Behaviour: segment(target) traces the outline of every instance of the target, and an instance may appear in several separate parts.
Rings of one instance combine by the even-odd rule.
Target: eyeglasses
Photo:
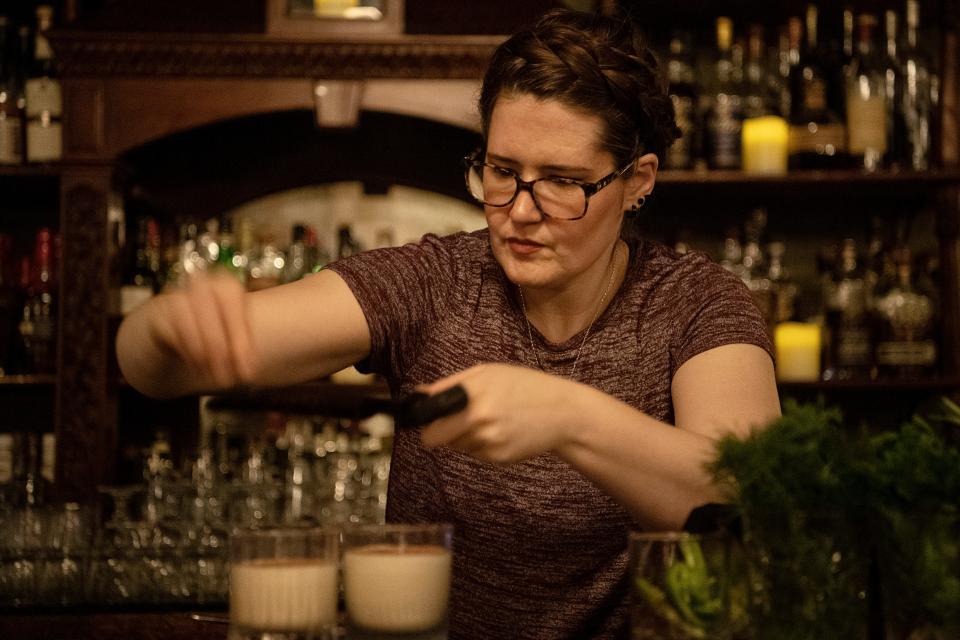
[[[590,198],[622,175],[633,165],[632,161],[625,166],[607,175],[595,182],[586,182],[569,178],[550,176],[528,181],[522,180],[516,171],[477,159],[475,154],[464,158],[467,190],[479,202],[487,206],[502,207],[511,205],[522,189],[530,193],[537,208],[545,217],[561,220],[578,220],[586,215]]]

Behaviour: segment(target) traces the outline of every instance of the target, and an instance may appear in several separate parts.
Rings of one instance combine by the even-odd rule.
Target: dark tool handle
[[[412,428],[422,426],[442,417],[453,414],[464,409],[468,403],[468,397],[464,388],[460,384],[442,392],[432,395],[416,392],[405,397],[398,408],[396,415],[398,428]]]

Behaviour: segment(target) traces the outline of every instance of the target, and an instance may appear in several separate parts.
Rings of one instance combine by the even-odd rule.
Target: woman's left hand
[[[458,413],[438,419],[422,430],[422,442],[427,449],[445,445],[484,461],[502,464],[514,463],[555,449],[567,439],[569,413],[567,399],[577,392],[570,381],[538,371],[513,365],[492,363],[479,365],[437,381],[423,389],[426,393],[435,394],[459,384],[464,387],[469,400],[466,408]]]

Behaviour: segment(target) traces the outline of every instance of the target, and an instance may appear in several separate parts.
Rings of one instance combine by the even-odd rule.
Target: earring
[[[639,209],[643,207],[646,201],[646,196],[641,196],[635,204],[630,207],[630,211],[635,214]]]

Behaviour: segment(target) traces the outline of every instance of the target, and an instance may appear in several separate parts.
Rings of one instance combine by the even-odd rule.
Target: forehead
[[[569,106],[555,99],[540,99],[529,94],[513,94],[507,93],[498,98],[492,111],[487,136],[487,151],[533,165],[555,163],[559,161],[584,163],[601,162],[609,155],[601,146],[603,124],[600,118]]]

